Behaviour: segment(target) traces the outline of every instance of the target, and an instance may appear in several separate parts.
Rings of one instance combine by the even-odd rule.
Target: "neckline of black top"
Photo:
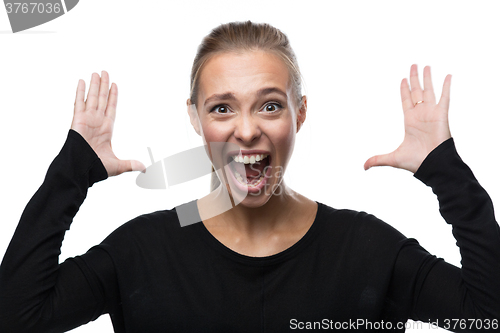
[[[316,201],[318,205],[317,213],[313,222],[306,233],[294,244],[281,252],[269,256],[259,257],[254,257],[241,254],[231,249],[223,244],[214,236],[210,232],[205,226],[203,222],[197,223],[200,232],[203,239],[217,252],[232,260],[249,265],[261,266],[274,265],[283,262],[297,254],[309,244],[314,239],[314,235],[317,233],[325,205]]]

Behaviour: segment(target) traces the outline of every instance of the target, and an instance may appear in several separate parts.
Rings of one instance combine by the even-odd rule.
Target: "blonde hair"
[[[235,52],[259,50],[270,52],[280,57],[288,68],[293,91],[293,96],[298,106],[302,98],[301,92],[302,90],[302,79],[295,54],[286,35],[278,29],[266,23],[254,23],[250,21],[245,22],[232,22],[221,25],[211,31],[211,33],[204,38],[198,48],[191,72],[191,81],[190,98],[191,104],[197,104],[199,81],[199,76],[204,64],[212,57],[217,54],[228,52]],[[218,177],[212,174],[211,187],[211,191],[215,190],[220,184]]]

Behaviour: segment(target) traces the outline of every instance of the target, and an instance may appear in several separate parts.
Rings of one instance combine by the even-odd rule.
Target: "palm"
[[[450,90],[451,76],[447,76],[444,83],[442,97],[437,105],[436,102],[431,80],[429,67],[424,68],[424,91],[420,87],[416,65],[413,65],[410,73],[410,79],[412,88],[411,92],[405,78],[401,84],[401,93],[404,115],[405,138],[399,147],[391,153],[372,157],[365,164],[365,170],[373,166],[390,166],[416,172],[418,168],[428,154],[441,143],[451,137],[448,122],[449,92]],[[424,101],[422,103],[414,104],[420,101]]]
[[[76,97],[74,115],[71,128],[79,133],[89,144],[100,158],[106,169],[109,176],[117,175],[127,171],[140,170],[145,169],[144,165],[138,161],[130,160],[121,160],[116,157],[112,150],[111,141],[113,128],[116,112],[118,90],[114,83],[108,91],[109,83],[109,77],[107,73],[103,71],[101,79],[98,74],[93,74],[86,102],[84,101],[85,89],[85,84],[83,80],[79,81]]]

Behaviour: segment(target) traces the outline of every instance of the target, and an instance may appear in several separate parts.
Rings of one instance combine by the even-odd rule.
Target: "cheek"
[[[233,149],[237,149],[237,147],[227,146],[227,141],[231,134],[231,132],[227,126],[219,122],[202,122],[201,126],[203,131],[202,135],[204,143],[206,147],[208,155],[214,164],[218,168],[222,163],[221,158],[223,150],[231,148]],[[224,143],[226,144],[219,144]]]
[[[269,138],[277,152],[278,157],[281,159],[288,160],[293,150],[294,143],[295,137],[295,132],[294,127],[290,121],[283,122],[277,122],[273,124],[269,124],[268,129],[267,127],[266,132]]]
[[[225,142],[230,134],[231,130],[229,125],[219,122],[214,122],[206,121],[201,123],[202,127],[204,140],[208,143],[209,142]]]

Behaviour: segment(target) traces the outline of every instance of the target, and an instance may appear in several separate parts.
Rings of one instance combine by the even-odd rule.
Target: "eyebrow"
[[[204,105],[214,100],[236,100],[235,94],[231,92],[228,92],[220,94],[215,94],[211,96],[206,99]],[[263,88],[257,91],[257,96],[263,96],[268,95],[274,93],[280,94],[283,98],[287,99],[287,94],[278,88],[274,87],[269,87],[271,88]]]

